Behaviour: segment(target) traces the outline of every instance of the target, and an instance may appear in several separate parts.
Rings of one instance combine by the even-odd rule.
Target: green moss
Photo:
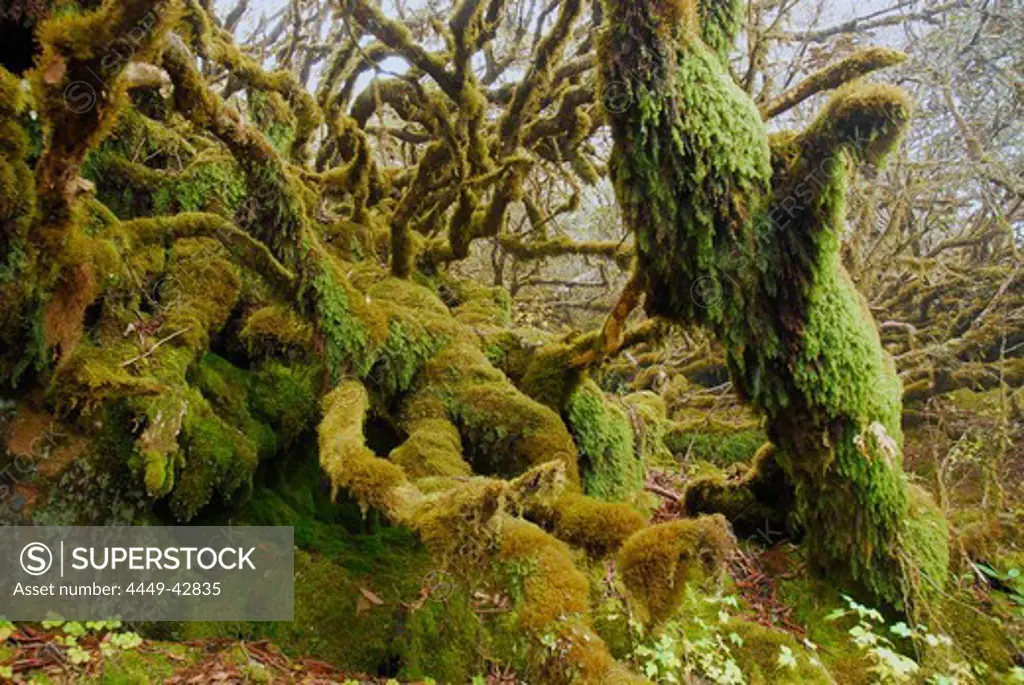
[[[628,539],[619,552],[617,565],[627,589],[638,604],[644,619],[655,624],[670,618],[683,602],[687,583],[700,583],[719,572],[726,557],[736,544],[726,520],[719,515],[659,524],[643,529]]]
[[[515,477],[533,466],[550,461],[561,461],[565,466],[567,476],[572,483],[578,483],[576,448],[568,431],[557,414],[518,391],[501,372],[492,367],[483,353],[471,343],[459,341],[446,347],[426,364],[403,410],[403,419],[409,426],[422,418],[447,418],[457,427],[465,447],[464,457],[478,473]]]
[[[633,425],[625,411],[618,405],[603,395],[596,383],[588,379],[569,397],[565,412],[566,421],[579,449],[581,474],[585,492],[589,495],[609,501],[629,500],[643,487],[644,475],[644,461],[634,452],[634,436]]]
[[[499,562],[507,563],[529,561],[525,577],[520,577],[521,601],[515,612],[520,626],[524,629],[539,634],[554,625],[560,617],[583,613],[588,610],[589,587],[586,579],[574,566],[568,547],[547,535],[540,529],[524,521],[512,520],[503,528]],[[516,574],[523,566],[505,566],[505,574]]]
[[[533,525],[521,520],[511,519],[502,528],[501,548],[497,557],[498,581],[504,587],[512,588],[514,610],[502,632],[524,631],[528,641],[528,661],[531,673],[536,674],[538,681],[556,684],[573,682],[598,683],[611,672],[626,678],[627,671],[620,672],[603,642],[585,623],[588,610],[589,585],[586,578],[574,565],[568,548]],[[557,649],[548,649],[551,644],[557,645]]]
[[[506,289],[498,287],[487,287],[471,279],[459,279],[447,277],[442,281],[442,287],[447,295],[455,316],[460,322],[473,326],[490,324],[499,327],[507,327],[511,321],[511,297]]]
[[[645,286],[647,312],[709,327],[723,344],[735,389],[767,418],[767,437],[779,447],[778,461],[795,485],[795,505],[816,568],[845,573],[888,603],[924,603],[946,577],[940,566],[945,545],[937,529],[925,536],[915,522],[905,529],[905,517],[912,515],[900,458],[900,396],[882,391],[892,373],[867,306],[841,265],[839,250],[845,212],[846,181],[851,160],[877,160],[894,147],[909,120],[910,104],[903,91],[885,86],[856,84],[839,89],[805,133],[768,137],[752,99],[735,85],[723,57],[737,25],[738,3],[725,1],[700,7],[688,2],[659,3],[652,0],[608,1],[607,28],[598,46],[601,84],[624,86],[632,101],[628,107],[608,112],[615,144],[610,171],[625,219],[636,237],[638,274]]]
[[[353,363],[366,367],[371,339],[366,327],[354,311],[352,299],[354,293],[340,272],[336,264],[325,263],[318,274],[313,278],[313,284],[317,321],[325,341],[325,361],[333,380],[338,380]]]
[[[724,65],[728,65],[728,54],[745,20],[745,3],[741,0],[704,0],[697,2],[701,31],[701,39],[718,57]]]
[[[615,553],[631,535],[647,525],[644,516],[627,504],[605,502],[576,493],[569,493],[561,497],[553,506],[554,532],[557,537],[573,546],[584,550],[593,557],[600,558]]]
[[[829,685],[835,681],[822,664],[817,655],[804,647],[792,634],[753,623],[734,619],[722,626],[723,633],[737,635],[743,642],[731,652],[751,685],[794,685],[813,684]],[[796,662],[796,666],[783,666],[779,660],[784,649],[788,650]]]
[[[410,388],[416,375],[425,363],[442,347],[449,341],[446,337],[432,335],[421,326],[410,327],[394,320],[389,325],[389,334],[382,347],[378,350],[376,360],[366,374],[385,397],[391,397]]]
[[[198,416],[194,415],[187,416],[182,425],[180,468],[170,502],[172,510],[180,521],[188,521],[218,493],[227,501],[240,489],[250,484],[252,475],[258,462],[255,446],[232,427],[216,416]]]
[[[312,428],[320,417],[317,401],[322,373],[319,368],[312,366],[286,366],[270,361],[251,375],[249,383],[249,400],[252,413],[258,420],[273,427],[282,447],[288,447],[301,435]]]
[[[464,477],[471,475],[471,468],[462,458],[462,444],[458,429],[450,422],[444,419],[422,419],[409,426],[409,437],[389,455],[390,460],[399,465],[411,478],[416,479],[435,476]]]
[[[910,558],[908,566],[910,570],[908,578],[911,582],[923,586],[914,590],[925,597],[938,595],[945,589],[950,561],[948,525],[943,513],[927,491],[917,485],[909,485],[908,490],[910,505],[904,529],[900,535],[903,550]]]
[[[319,659],[353,672],[389,672],[404,681],[430,676],[446,682],[464,682],[482,669],[480,649],[488,640],[472,607],[468,586],[458,575],[450,592],[423,600],[423,588],[432,586],[429,574],[440,567],[411,530],[397,526],[379,526],[369,533],[356,502],[332,500],[329,490],[322,487],[316,444],[298,444],[287,460],[279,460],[262,469],[254,493],[231,515],[233,523],[244,525],[288,525],[295,529],[295,621],[282,623],[192,623],[176,626],[177,639],[220,637],[251,640],[270,639],[289,656]],[[362,588],[374,593],[384,604],[365,604]]]
[[[182,625],[177,636],[183,640],[224,637],[249,640],[270,639],[290,655],[316,658],[356,672],[377,672],[403,652],[408,657],[413,641],[430,640],[430,636],[418,633],[421,620],[405,627],[418,632],[401,634],[401,602],[418,598],[421,581],[432,568],[429,556],[414,550],[406,552],[391,543],[378,553],[365,554],[349,546],[347,554],[359,557],[371,572],[352,572],[323,555],[297,550],[295,558],[295,621],[280,623],[191,623]],[[384,601],[384,605],[360,609],[361,588],[367,589]],[[443,610],[445,605],[425,607],[424,611],[437,615]],[[417,651],[414,655],[429,659],[431,655],[420,655]]]
[[[249,111],[256,126],[261,130],[277,151],[281,154],[286,154],[291,148],[295,140],[295,118],[281,95],[275,92],[266,93],[258,90],[249,90],[248,95]]]
[[[173,270],[163,294],[168,306],[164,310],[164,329],[170,334],[179,333],[175,340],[181,345],[193,350],[205,349],[208,345],[210,336],[221,329],[238,300],[242,285],[238,267],[227,258],[226,250],[220,242],[210,237],[178,241],[172,249],[168,267]]]
[[[33,317],[29,313],[31,306],[30,290],[32,281],[24,276],[31,264],[28,234],[36,203],[35,179],[27,160],[29,152],[29,138],[19,119],[25,104],[20,80],[0,66],[0,350],[0,382],[16,385],[21,374],[31,366],[41,367],[45,357],[37,341],[33,344]]]
[[[1019,653],[1004,626],[992,616],[988,615],[981,607],[976,606],[976,600],[969,596],[950,595],[945,598],[937,608],[936,621],[942,632],[952,637],[956,646],[972,664],[985,664],[1003,678],[1012,667],[1015,655]]]
[[[665,437],[666,445],[673,454],[682,457],[707,461],[724,468],[743,462],[749,461],[758,449],[767,439],[763,430],[717,431],[684,430],[676,428],[669,430]]]
[[[444,602],[431,601],[420,610],[413,612],[402,628],[403,635],[395,642],[395,656],[401,660],[402,666],[399,676],[410,681],[419,681],[429,677],[438,682],[466,682],[474,675],[484,670],[484,650],[490,642],[480,619],[474,611],[472,596],[462,587],[458,587]]]
[[[260,459],[268,458],[277,452],[279,446],[276,435],[269,425],[255,419],[250,410],[250,375],[216,355],[208,354],[201,359],[196,371],[194,382],[220,417],[242,432],[255,450]]]
[[[651,391],[644,391],[631,394],[622,399],[630,413],[636,434],[636,448],[639,456],[645,463],[675,466],[676,462],[668,448],[665,438],[671,424],[667,421],[667,408],[661,397]]]

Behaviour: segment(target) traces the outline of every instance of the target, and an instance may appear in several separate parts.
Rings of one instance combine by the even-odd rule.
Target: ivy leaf
[[[6,621],[0,621],[0,642],[4,642],[15,632],[16,628],[13,623]]]
[[[891,632],[901,637],[906,638],[911,638],[912,632],[907,625],[903,622],[899,622],[890,627],[890,632]]]
[[[797,667],[798,663],[790,647],[784,645],[780,647],[780,652],[777,661],[779,666],[790,669],[794,669]]]

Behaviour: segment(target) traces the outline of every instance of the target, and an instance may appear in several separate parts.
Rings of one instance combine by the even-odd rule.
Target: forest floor
[[[443,673],[477,669],[473,683],[518,683],[524,677],[488,660],[469,623],[489,621],[508,607],[508,598],[487,588],[463,587],[454,575],[455,586],[439,593],[433,561],[407,530],[347,519],[344,506],[325,515],[322,504],[309,503],[308,490],[316,488],[317,468],[313,461],[284,473],[266,474],[239,518],[255,524],[288,524],[296,526],[296,621],[291,624],[152,624],[130,627],[147,636],[136,643],[128,627],[83,630],[78,624],[20,624],[12,626],[0,654],[0,676],[31,683],[332,683],[457,682]],[[879,682],[980,683],[1021,682],[1024,653],[1024,585],[1019,578],[1024,565],[1017,486],[1004,476],[1001,511],[984,516],[982,480],[962,437],[949,448],[926,423],[907,430],[908,468],[920,482],[941,482],[954,531],[955,576],[943,604],[944,625],[918,635],[925,640],[951,640],[956,656],[945,661],[965,669],[945,680],[911,671],[900,677],[898,661],[885,665],[879,645],[898,645],[907,627],[896,613],[883,615],[853,600],[807,569],[801,547],[767,522],[738,544],[719,583],[692,592],[680,614],[690,618],[673,639],[682,640],[698,660],[703,646],[721,639],[729,646],[708,651],[740,666],[744,680],[731,681],[724,674],[718,682],[782,683],[793,682],[875,683]],[[652,522],[683,518],[679,498],[689,478],[717,469],[726,475],[740,468],[731,458],[751,436],[738,430],[708,442],[694,434],[679,469],[649,468],[647,478]],[[623,598],[607,561],[589,565],[596,629],[620,658],[642,670],[658,662],[658,641],[636,635],[623,621]],[[959,392],[949,398],[945,416],[983,428],[995,394]],[[1005,463],[1000,471],[1014,471],[1024,464]],[[462,663],[455,671],[445,671],[454,660]],[[940,447],[943,455],[936,463],[933,453]]]

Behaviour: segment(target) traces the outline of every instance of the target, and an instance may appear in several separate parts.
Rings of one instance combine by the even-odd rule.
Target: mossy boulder
[[[721,514],[664,523],[648,527],[636,533],[627,540],[618,554],[617,565],[630,596],[638,603],[641,614],[647,621],[657,624],[672,617],[683,601],[687,585],[691,583],[699,584],[721,573],[725,559],[735,548],[736,542],[726,519]]]

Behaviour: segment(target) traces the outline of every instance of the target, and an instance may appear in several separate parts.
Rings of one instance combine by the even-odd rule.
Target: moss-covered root
[[[604,683],[648,683],[616,663],[604,643],[588,625],[589,601],[589,585],[587,579],[573,564],[569,548],[534,525],[520,519],[509,519],[503,527],[501,547],[497,555],[497,563],[512,587],[519,587],[514,613],[518,628],[527,634],[530,640],[530,666],[538,681],[551,684],[574,683],[597,685]],[[542,636],[548,640],[553,637],[558,648],[553,650],[541,643]]]
[[[627,504],[606,502],[575,492],[569,492],[557,499],[551,506],[534,508],[529,513],[546,528],[551,529],[557,538],[577,548],[584,549],[592,558],[602,558],[615,553],[630,536],[646,526],[645,516]]]
[[[673,521],[646,528],[631,536],[623,546],[618,555],[618,567],[628,591],[637,604],[640,613],[651,625],[670,619],[683,601],[686,584],[693,582],[700,583],[719,572],[726,558],[735,548],[735,539],[725,518],[719,514],[692,519]]]
[[[458,468],[457,461],[464,458],[476,473],[514,478],[535,466],[554,460],[563,461],[567,480],[575,487],[579,482],[576,446],[558,414],[520,392],[503,373],[494,368],[482,351],[468,340],[460,340],[446,347],[425,364],[402,411],[403,428],[412,435],[426,419],[444,420],[457,427],[462,443],[462,452],[451,449],[442,455],[443,447],[454,444],[439,432],[443,423],[428,424],[434,431],[427,444],[420,445],[449,467]]]
[[[462,459],[462,447],[460,434],[456,426],[445,418],[425,418],[408,424],[409,438],[389,454],[389,459],[400,466],[412,479],[439,477],[469,477],[472,472],[470,465]]]
[[[751,467],[739,478],[729,478],[718,474],[699,478],[688,484],[684,494],[685,511],[692,516],[718,513],[724,515],[732,524],[736,534],[743,538],[757,536],[769,543],[771,535],[768,531],[792,532],[791,519],[795,506],[795,493],[793,484],[775,457],[775,447],[770,443],[765,443],[755,455]]]
[[[400,520],[409,503],[411,488],[402,469],[389,461],[379,458],[365,445],[363,428],[370,397],[361,382],[346,379],[322,400],[323,419],[319,427],[319,452],[321,466],[330,478],[334,496],[341,489],[345,489],[357,499],[365,510],[371,507],[381,510]]]

